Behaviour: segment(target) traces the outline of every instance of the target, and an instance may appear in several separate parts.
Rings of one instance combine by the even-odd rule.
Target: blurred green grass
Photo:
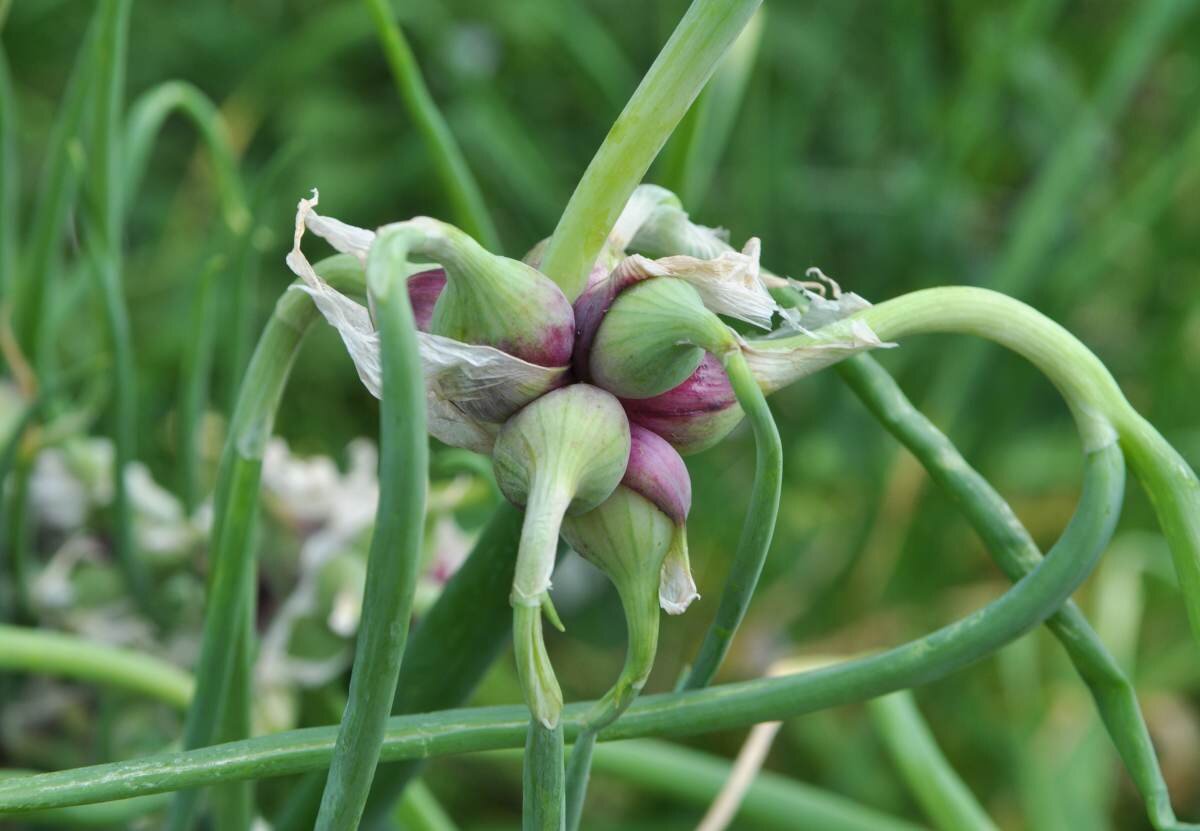
[[[742,107],[702,203],[688,206],[697,221],[729,228],[734,242],[758,235],[769,267],[797,277],[814,265],[871,301],[946,283],[1019,284],[1019,297],[1065,324],[1106,361],[1131,399],[1194,464],[1200,466],[1200,115],[1200,14],[1182,1],[1157,35],[1138,28],[1149,2],[1012,0],[975,3],[881,0],[822,4],[773,1]],[[315,185],[330,213],[365,227],[421,213],[451,218],[419,138],[408,123],[360,4],[245,0],[136,6],[130,38],[129,97],[173,77],[196,84],[223,108],[255,198],[256,326],[291,278],[283,265],[295,202]],[[823,374],[773,399],[786,449],[784,505],[771,561],[726,675],[750,676],[791,651],[850,651],[913,636],[999,592],[1003,582],[947,499],[919,489],[924,477],[892,478],[897,448],[832,376]],[[397,9],[428,81],[482,186],[509,255],[518,256],[548,233],[588,160],[686,4],[678,0],[649,4],[624,0],[457,0]],[[1128,786],[1105,787],[1116,761],[1057,649],[1040,632],[999,657],[918,694],[948,755],[1004,828],[1143,828],[1140,809]],[[140,453],[162,481],[176,482],[174,402],[193,309],[191,288],[222,241],[213,176],[188,125],[170,122],[131,210],[124,271],[139,369]],[[960,417],[936,419],[1006,496],[1041,544],[1052,543],[1072,509],[1079,473],[1074,435],[1054,391],[1017,359],[990,351],[986,363],[950,383],[965,402]],[[1200,755],[1173,736],[1196,734],[1198,673],[1160,544],[1140,538],[1113,555],[1147,558],[1146,615],[1135,650],[1148,713],[1182,817],[1200,817]],[[47,137],[91,8],[75,0],[22,0],[11,7],[1,35],[20,113],[18,220],[30,218]],[[750,438],[745,432],[688,462],[696,485],[690,544],[703,598],[686,618],[668,621],[652,688],[669,687],[708,617],[735,540],[752,471]],[[852,708],[796,721],[782,735],[770,766],[899,813],[914,813],[860,711]],[[376,427],[376,406],[358,382],[333,332],[323,329],[306,345],[278,429],[297,450],[332,453]],[[621,659],[613,609],[600,606],[581,615],[557,656],[571,698],[600,690]],[[945,399],[938,378],[963,344],[940,337],[913,342],[883,359],[915,402]],[[68,322],[59,351],[66,366],[93,355],[103,342],[85,277],[68,270],[55,298]],[[437,790],[465,824],[473,817],[448,774],[470,776],[450,760],[434,767],[448,782]],[[1145,57],[1129,75],[1128,104],[1112,101],[1115,55],[1136,59],[1142,43]],[[1132,490],[1123,530],[1153,528],[1145,498]],[[1037,200],[1049,173],[1068,178],[1060,198]],[[634,796],[602,785],[595,796],[619,809]],[[237,378],[217,377],[218,401],[227,401]],[[740,737],[718,735],[708,746],[732,752]]]

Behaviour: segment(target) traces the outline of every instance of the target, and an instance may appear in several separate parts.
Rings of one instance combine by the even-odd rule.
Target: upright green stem
[[[535,717],[530,719],[525,749],[523,788],[522,831],[561,831],[564,827],[565,808],[564,795],[564,729],[561,721],[549,728]]]
[[[416,125],[433,160],[438,176],[454,210],[457,223],[493,253],[500,253],[501,247],[497,231],[488,213],[481,193],[450,130],[428,90],[413,54],[396,20],[395,13],[388,0],[364,0],[390,68],[398,91],[411,119]]]
[[[587,275],[622,209],[665,142],[710,77],[720,59],[760,4],[762,0],[694,0],[672,35],[615,122],[577,186],[551,238],[540,269],[557,282],[570,299],[576,297],[585,286]]]
[[[1064,533],[1043,562],[1003,596],[963,619],[921,638],[882,653],[794,675],[759,679],[709,689],[643,697],[601,735],[606,739],[706,732],[784,719],[836,705],[863,700],[935,680],[977,660],[1034,627],[1060,607],[1087,575],[1112,536],[1123,494],[1124,472],[1120,451],[1112,444],[1087,454],[1080,505]],[[0,811],[18,812],[104,801],[177,789],[202,787],[220,782],[293,774],[321,768],[331,758],[337,727],[291,731],[224,745],[0,782]],[[435,755],[520,747],[528,737],[528,708],[521,706],[447,711],[390,719],[381,758],[392,760],[429,758]],[[565,738],[576,735],[592,704],[568,705],[562,723]]]
[[[255,561],[250,544],[257,515],[262,459],[293,361],[304,338],[318,314],[310,298],[299,291],[286,291],[279,299],[252,358],[239,393],[221,463],[215,495],[208,595],[200,652],[196,665],[197,691],[184,725],[183,748],[196,748],[212,743],[234,669],[235,650],[229,647],[246,634],[244,615],[248,615],[247,599],[254,582]],[[364,290],[362,271],[352,257],[341,255],[315,264],[324,279],[358,294]],[[198,793],[184,791],[173,804],[170,827],[178,831],[190,827]]]
[[[868,711],[904,781],[929,818],[940,831],[998,831],[995,825],[946,759],[919,711],[910,692],[902,691],[875,699],[868,703]]]
[[[725,367],[735,394],[751,425],[756,445],[756,467],[749,507],[739,542],[714,620],[710,626],[690,671],[681,685],[682,689],[698,689],[710,683],[729,649],[737,629],[743,619],[763,568],[770,545],[778,513],[782,482],[783,457],[781,439],[765,398],[741,353],[734,350],[725,357]]]
[[[425,389],[414,318],[405,287],[407,244],[402,235],[382,233],[372,246],[367,265],[367,281],[380,336],[382,391],[380,410],[380,493],[366,576],[363,605],[347,708],[342,720],[316,826],[319,831],[352,831],[357,828],[368,796],[394,694],[407,636],[422,544],[428,468],[428,443],[425,424]]]
[[[509,640],[512,612],[506,593],[495,588],[512,584],[523,513],[507,502],[500,502],[465,563],[447,583],[434,606],[421,618],[407,648],[392,709],[395,714],[418,713],[462,705]],[[380,764],[363,819],[363,827],[373,829],[385,822],[391,807],[420,766],[416,761]]]
[[[1037,545],[1003,498],[961,455],[947,437],[911,404],[893,379],[873,358],[863,355],[838,364],[837,371],[883,426],[911,451],[941,489],[957,504],[1006,576],[1015,581],[1030,573],[1042,559]],[[1089,689],[1105,727],[1146,806],[1147,813],[1156,829],[1176,828],[1167,787],[1159,767],[1151,737],[1140,710],[1134,685],[1073,601],[1069,601],[1045,622],[1067,653],[1076,670]]]

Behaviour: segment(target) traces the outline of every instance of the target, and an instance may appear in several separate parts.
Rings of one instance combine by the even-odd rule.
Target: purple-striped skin
[[[407,290],[417,329],[428,334],[436,301],[445,287],[447,279],[444,269],[438,268],[411,275],[407,281]]]
[[[630,424],[631,446],[628,464],[621,484],[642,496],[655,505],[678,525],[683,525],[690,510],[692,494],[689,473],[679,453],[664,439],[650,430],[636,424]]]
[[[623,262],[606,276],[593,283],[578,297],[574,304],[575,324],[575,333],[572,363],[576,377],[585,381],[590,379],[589,364],[592,344],[600,325],[609,309],[623,291],[653,276],[642,269],[631,267],[622,267]]]
[[[659,395],[643,399],[620,399],[632,424],[647,428],[660,436],[682,455],[697,453],[718,443],[741,421],[743,414],[721,363],[713,354],[706,353],[700,364],[690,377],[678,386]]]

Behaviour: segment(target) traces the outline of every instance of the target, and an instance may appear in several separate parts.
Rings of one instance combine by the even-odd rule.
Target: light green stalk
[[[963,619],[916,640],[882,653],[803,673],[674,694],[644,696],[601,735],[601,740],[705,732],[783,719],[845,703],[859,701],[936,680],[979,659],[1031,629],[1059,608],[1088,574],[1111,537],[1123,496],[1124,472],[1120,452],[1111,444],[1087,454],[1081,503],[1063,535],[1036,570],[1001,597]],[[337,727],[291,731],[218,746],[0,782],[0,811],[29,811],[211,785],[219,782],[287,775],[317,769],[330,763]],[[387,760],[428,758],[437,755],[522,746],[528,733],[528,708],[519,706],[438,712],[390,719],[380,757]],[[563,719],[564,738],[574,738],[593,703],[566,706]]]
[[[481,193],[454,138],[428,90],[412,52],[396,20],[395,13],[387,0],[364,0],[390,68],[398,91],[405,105],[408,115],[421,134],[443,187],[454,210],[458,224],[493,253],[501,253],[500,241],[494,225],[488,213]]]
[[[878,420],[919,460],[935,482],[954,502],[978,534],[1003,572],[1015,582],[1031,572],[1041,560],[1041,553],[1033,539],[998,492],[963,458],[951,442],[909,402],[894,380],[873,358],[863,355],[837,365],[837,371]],[[1134,685],[1073,601],[1069,601],[1045,622],[1052,634],[1059,640],[1083,682],[1088,686],[1103,724],[1141,795],[1155,829],[1178,828],[1150,735],[1140,710]]]
[[[317,831],[353,831],[358,827],[378,761],[386,720],[389,716],[407,636],[421,553],[428,472],[428,443],[425,424],[425,390],[415,324],[405,285],[408,246],[402,233],[382,231],[372,247],[367,264],[367,281],[380,336],[382,391],[380,410],[380,496],[368,562],[364,597],[347,708],[343,716],[316,825]]]
[[[263,453],[271,435],[278,406],[294,360],[304,337],[319,315],[309,296],[297,291],[287,291],[280,297],[259,341],[239,393],[222,458],[214,500],[214,521],[210,552],[210,577],[200,652],[196,666],[197,691],[184,725],[183,748],[196,748],[215,741],[218,721],[235,672],[235,655],[242,654],[229,645],[246,636],[245,617],[251,613],[246,607],[254,581],[255,563],[251,541],[257,517],[259,485]],[[314,265],[321,277],[342,290],[361,294],[364,290],[362,270],[351,256],[341,254]],[[178,831],[190,827],[198,794],[186,791],[178,796],[172,809],[170,827]],[[250,681],[243,668],[239,680],[243,686]]]
[[[884,340],[896,340],[906,335],[933,332],[952,332],[976,335],[996,342],[1026,357],[1055,384],[1071,409],[1086,452],[1118,440],[1151,499],[1170,547],[1194,636],[1200,641],[1200,482],[1187,463],[1146,420],[1132,409],[1103,363],[1065,329],[1019,301],[988,290],[966,287],[947,287],[916,292],[879,304],[821,330],[817,340],[842,338],[855,323],[866,323]],[[788,345],[804,342],[808,336],[760,342],[764,350],[788,349]]]
[[[554,280],[572,300],[583,290],[589,270],[601,250],[614,223],[661,148],[709,78],[720,59],[753,14],[762,0],[694,0],[675,30],[609,132],[577,186],[551,238],[540,269]]]

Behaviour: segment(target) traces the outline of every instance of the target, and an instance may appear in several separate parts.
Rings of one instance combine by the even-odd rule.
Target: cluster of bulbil
[[[629,641],[626,665],[592,721],[610,721],[632,700],[650,673],[658,634],[658,608],[678,615],[698,596],[688,563],[686,526],[692,486],[682,457],[719,443],[744,418],[726,370],[730,358],[758,355],[755,345],[725,321],[739,320],[745,328],[796,334],[865,306],[855,294],[831,301],[760,268],[756,238],[738,252],[720,232],[692,223],[672,193],[650,185],[636,189],[578,297],[570,298],[538,268],[544,246],[539,244],[521,261],[494,255],[455,227],[423,217],[383,227],[378,233],[403,234],[408,250],[407,289],[417,328],[427,394],[427,426],[436,439],[491,456],[498,487],[525,515],[510,598],[514,609],[514,645],[526,699],[535,718],[550,728],[558,722],[563,700],[544,647],[542,617],[561,627],[548,594],[560,536],[613,581],[625,610]],[[377,235],[315,213],[316,197],[301,201],[289,264],[326,319],[338,329],[368,390],[380,395],[378,338],[369,307],[331,289],[299,250],[306,228],[364,266]],[[822,345],[818,353],[776,354],[749,366],[762,366],[761,386],[765,392],[859,350],[881,345],[870,333],[857,330],[849,341]],[[807,315],[779,306],[770,289],[798,286],[812,305]]]

